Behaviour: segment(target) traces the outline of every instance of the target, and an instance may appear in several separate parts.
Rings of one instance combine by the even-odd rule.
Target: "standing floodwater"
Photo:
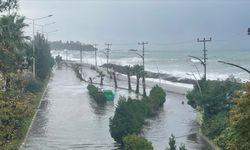
[[[40,107],[23,149],[28,150],[53,150],[57,149],[64,150],[72,149],[101,150],[106,150],[117,149],[118,146],[111,137],[109,131],[109,118],[113,116],[119,95],[129,95],[134,97],[134,95],[125,90],[116,90],[116,97],[114,101],[102,106],[97,105],[96,102],[89,97],[87,89],[87,84],[78,80],[72,70],[68,68],[62,68],[62,69],[54,71],[48,86],[47,93],[43,99]],[[197,128],[194,122],[195,114],[193,110],[186,104],[182,106],[181,101],[186,97],[168,93],[167,100],[162,111],[159,112],[159,116],[148,120],[143,131],[143,133],[148,140],[152,141],[153,145],[156,150],[162,150],[168,145],[168,138],[172,132],[173,133],[182,137],[177,138],[177,142],[181,142],[187,145],[188,149],[200,149],[208,146],[200,140],[195,133]],[[125,86],[126,86],[126,82],[119,82]]]
[[[30,150],[38,150],[61,149],[59,150],[68,149],[114,149],[115,145],[114,142],[109,133],[109,117],[113,116],[114,108],[114,103],[109,103],[105,106],[98,106],[89,96],[86,88],[87,84],[82,84],[75,76],[74,72],[70,69],[63,69],[61,70],[55,70],[48,87],[47,93],[43,100],[40,108],[31,130],[26,143],[25,149]]]

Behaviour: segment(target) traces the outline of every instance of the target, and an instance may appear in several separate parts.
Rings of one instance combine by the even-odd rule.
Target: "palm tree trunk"
[[[116,73],[114,71],[113,74],[114,78],[113,76],[114,80],[115,88],[119,87],[117,85]]]
[[[136,91],[134,92],[139,93],[139,80],[140,80],[139,76],[136,76]]]
[[[132,88],[131,89],[131,84],[130,73],[128,71],[127,75],[128,81],[128,89],[131,90]]]
[[[103,79],[104,79],[102,75],[101,74],[101,78],[100,85],[103,85]]]
[[[145,81],[145,77],[144,75],[142,79],[143,89],[143,97],[147,96],[146,95],[146,86]]]

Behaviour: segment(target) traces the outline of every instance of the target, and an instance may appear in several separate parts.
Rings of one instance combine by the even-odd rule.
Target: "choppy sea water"
[[[145,53],[145,66],[146,70],[154,72],[167,73],[177,77],[186,78],[195,78],[189,74],[194,73],[198,80],[203,74],[203,67],[198,60],[196,60],[188,56],[195,56],[201,58],[204,56],[202,50],[146,50]],[[241,69],[231,66],[219,63],[218,64],[218,60],[222,60],[228,62],[240,65],[246,68],[246,69],[250,69],[250,62],[249,64],[250,56],[250,50],[214,50],[212,51],[208,51],[207,70],[207,78],[215,80],[216,79],[225,79],[229,77],[229,76],[233,76],[242,80],[245,81],[249,79],[249,74]],[[134,53],[130,52],[127,50],[111,50],[109,62],[120,65],[127,65],[142,64],[142,59]],[[68,52],[67,56],[69,60],[80,62],[80,51],[69,50],[60,51],[56,50],[52,50],[52,55],[55,56],[59,54],[66,60],[66,51]],[[83,52],[83,62],[86,63],[95,64],[94,52]],[[101,52],[99,52],[97,58],[98,65],[106,64],[106,56]],[[140,51],[137,52],[140,53]]]

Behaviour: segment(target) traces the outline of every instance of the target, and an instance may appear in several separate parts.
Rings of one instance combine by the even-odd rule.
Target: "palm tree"
[[[17,9],[18,7],[18,0],[8,0],[6,1],[0,1],[0,11],[1,13],[5,11],[9,11],[10,14],[10,10],[13,9]]]
[[[140,79],[143,75],[143,66],[139,65],[135,65],[133,68],[133,74],[137,75],[136,76],[136,91],[134,92],[139,93],[139,83]]]
[[[115,88],[117,88],[118,87],[117,82],[116,75],[115,71],[113,71],[113,75]]]
[[[97,71],[99,75],[97,76],[100,77],[100,84],[102,87],[103,83],[104,77],[105,76],[103,72],[98,70]]]
[[[133,89],[131,87],[131,81],[130,77],[132,69],[130,66],[129,64],[129,66],[125,66],[125,68],[128,80],[128,90],[129,90]]]
[[[24,32],[23,30],[25,26],[27,26],[24,22],[24,17],[21,17],[16,14],[12,14],[7,16],[5,15],[0,18],[0,58],[1,56],[0,63],[0,71],[2,74],[6,82],[6,90],[8,89],[9,81],[10,83],[10,78],[9,74],[18,70],[22,68],[22,64],[24,60],[25,50],[27,46],[26,39],[27,41],[28,37],[24,36]]]

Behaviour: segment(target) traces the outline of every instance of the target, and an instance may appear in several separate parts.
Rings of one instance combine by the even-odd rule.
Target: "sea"
[[[194,56],[203,59],[203,50],[155,50],[151,50],[145,50],[144,57],[145,55],[145,70],[158,73],[166,73],[181,78],[199,79],[203,76],[204,72],[203,66],[200,61],[189,56]],[[250,50],[214,50],[212,51],[207,51],[207,78],[211,80],[224,80],[232,76],[241,80],[242,81],[246,81],[250,79],[250,74],[243,70],[239,68],[230,65],[219,63],[218,61],[223,61],[233,63],[241,66],[245,68],[250,70]],[[142,64],[142,58],[138,55],[142,55],[141,49],[136,52],[131,51],[127,50],[118,49],[116,50],[110,50],[109,63],[125,66],[125,65],[129,65]],[[80,50],[52,50],[51,52],[53,57],[59,55],[66,60],[66,59],[80,63]],[[82,62],[84,63],[95,64],[95,53],[92,51],[82,51]],[[101,51],[97,51],[97,63],[99,67],[107,62],[106,55]]]

